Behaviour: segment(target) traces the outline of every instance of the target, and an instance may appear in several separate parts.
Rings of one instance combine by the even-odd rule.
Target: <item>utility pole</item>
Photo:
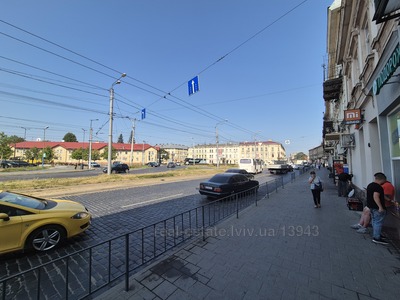
[[[131,142],[131,146],[130,163],[132,167],[133,164],[133,152],[135,141],[135,129],[136,117],[135,119],[131,119],[132,123],[132,133]]]
[[[109,127],[108,147],[108,151],[107,170],[107,175],[111,175],[111,169],[112,151],[112,140],[113,120],[113,112],[114,92],[114,88],[113,90],[114,85],[119,84],[122,82],[119,80],[127,75],[123,73],[118,80],[115,81],[111,86],[110,91],[109,89],[110,94],[110,98]]]
[[[89,151],[88,164],[88,168],[91,169],[92,152],[92,140],[93,136],[92,138],[93,132],[92,125],[92,121],[98,121],[98,119],[92,119],[90,120],[89,137]]]

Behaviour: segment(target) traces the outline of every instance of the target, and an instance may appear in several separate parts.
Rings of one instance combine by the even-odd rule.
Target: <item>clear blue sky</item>
[[[197,1],[187,0],[97,1],[93,0],[79,1],[26,1],[3,1],[0,13],[0,132],[23,137],[26,130],[26,140],[42,139],[47,125],[46,140],[60,141],[67,132],[75,133],[79,141],[88,141],[90,119],[100,119],[93,122],[94,140],[108,141],[109,89],[122,72],[128,73],[120,85],[115,85],[114,120],[113,141],[122,133],[124,141],[128,142],[132,123],[128,118],[136,118],[136,142],[155,144],[175,143],[187,145],[209,143],[215,143],[215,125],[224,120],[229,120],[219,125],[220,143],[268,140],[283,142],[290,139],[290,144],[286,145],[287,154],[301,151],[307,153],[309,149],[318,146],[322,139],[322,122],[324,107],[322,95],[323,65],[326,49],[327,8],[333,0],[293,0],[277,1],[255,0],[209,0]],[[187,81],[199,74],[200,91],[188,97]],[[146,108],[146,118],[141,120],[140,110]]]

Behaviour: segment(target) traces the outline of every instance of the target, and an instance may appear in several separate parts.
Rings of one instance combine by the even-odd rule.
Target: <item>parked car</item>
[[[125,173],[129,172],[129,166],[126,164],[113,164],[111,167],[111,173]],[[104,174],[105,173],[107,173],[108,169],[107,167],[103,169]]]
[[[85,231],[89,226],[91,222],[91,215],[85,207],[79,203],[67,200],[44,199],[0,190],[0,254],[21,250],[33,249],[37,251],[47,251],[59,245],[62,241]]]
[[[91,167],[94,168],[98,168],[102,166],[96,162],[91,162]]]
[[[168,162],[167,167],[168,168],[175,168],[176,166],[177,165],[173,162]]]
[[[157,167],[160,165],[156,162],[150,162],[146,164],[149,166],[152,167]]]
[[[249,173],[244,169],[229,169],[224,172],[226,173],[235,173],[242,174],[249,178],[250,179],[254,179],[254,175],[250,173]]]
[[[3,168],[7,168],[16,167],[18,166],[14,163],[10,161],[4,160],[1,161],[1,167]]]
[[[242,174],[234,173],[222,173],[220,174],[215,174],[212,178],[205,182],[200,183],[199,191],[201,195],[205,195],[210,198],[215,198],[224,197],[236,193],[251,189],[252,188],[258,188],[259,184],[259,181],[249,179],[248,177]]]

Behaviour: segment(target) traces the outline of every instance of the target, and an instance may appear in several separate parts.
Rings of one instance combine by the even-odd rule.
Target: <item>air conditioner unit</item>
[[[351,148],[355,146],[355,138],[354,134],[342,134],[341,136],[340,143],[342,148]]]

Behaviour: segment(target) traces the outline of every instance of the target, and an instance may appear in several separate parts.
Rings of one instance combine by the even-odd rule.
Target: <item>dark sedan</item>
[[[125,173],[129,172],[129,166],[126,164],[113,164],[111,169],[111,173]],[[103,171],[105,173],[107,173],[108,169],[109,168],[104,168]]]
[[[215,174],[212,178],[205,182],[201,182],[200,185],[199,191],[201,195],[205,195],[210,198],[216,198],[223,197],[254,188],[258,188],[259,182],[255,180],[252,180],[242,174],[232,173],[222,173],[220,174]]]
[[[250,179],[254,179],[254,175],[249,173],[244,169],[229,169],[224,172],[226,173],[235,173],[242,174],[249,178]]]

